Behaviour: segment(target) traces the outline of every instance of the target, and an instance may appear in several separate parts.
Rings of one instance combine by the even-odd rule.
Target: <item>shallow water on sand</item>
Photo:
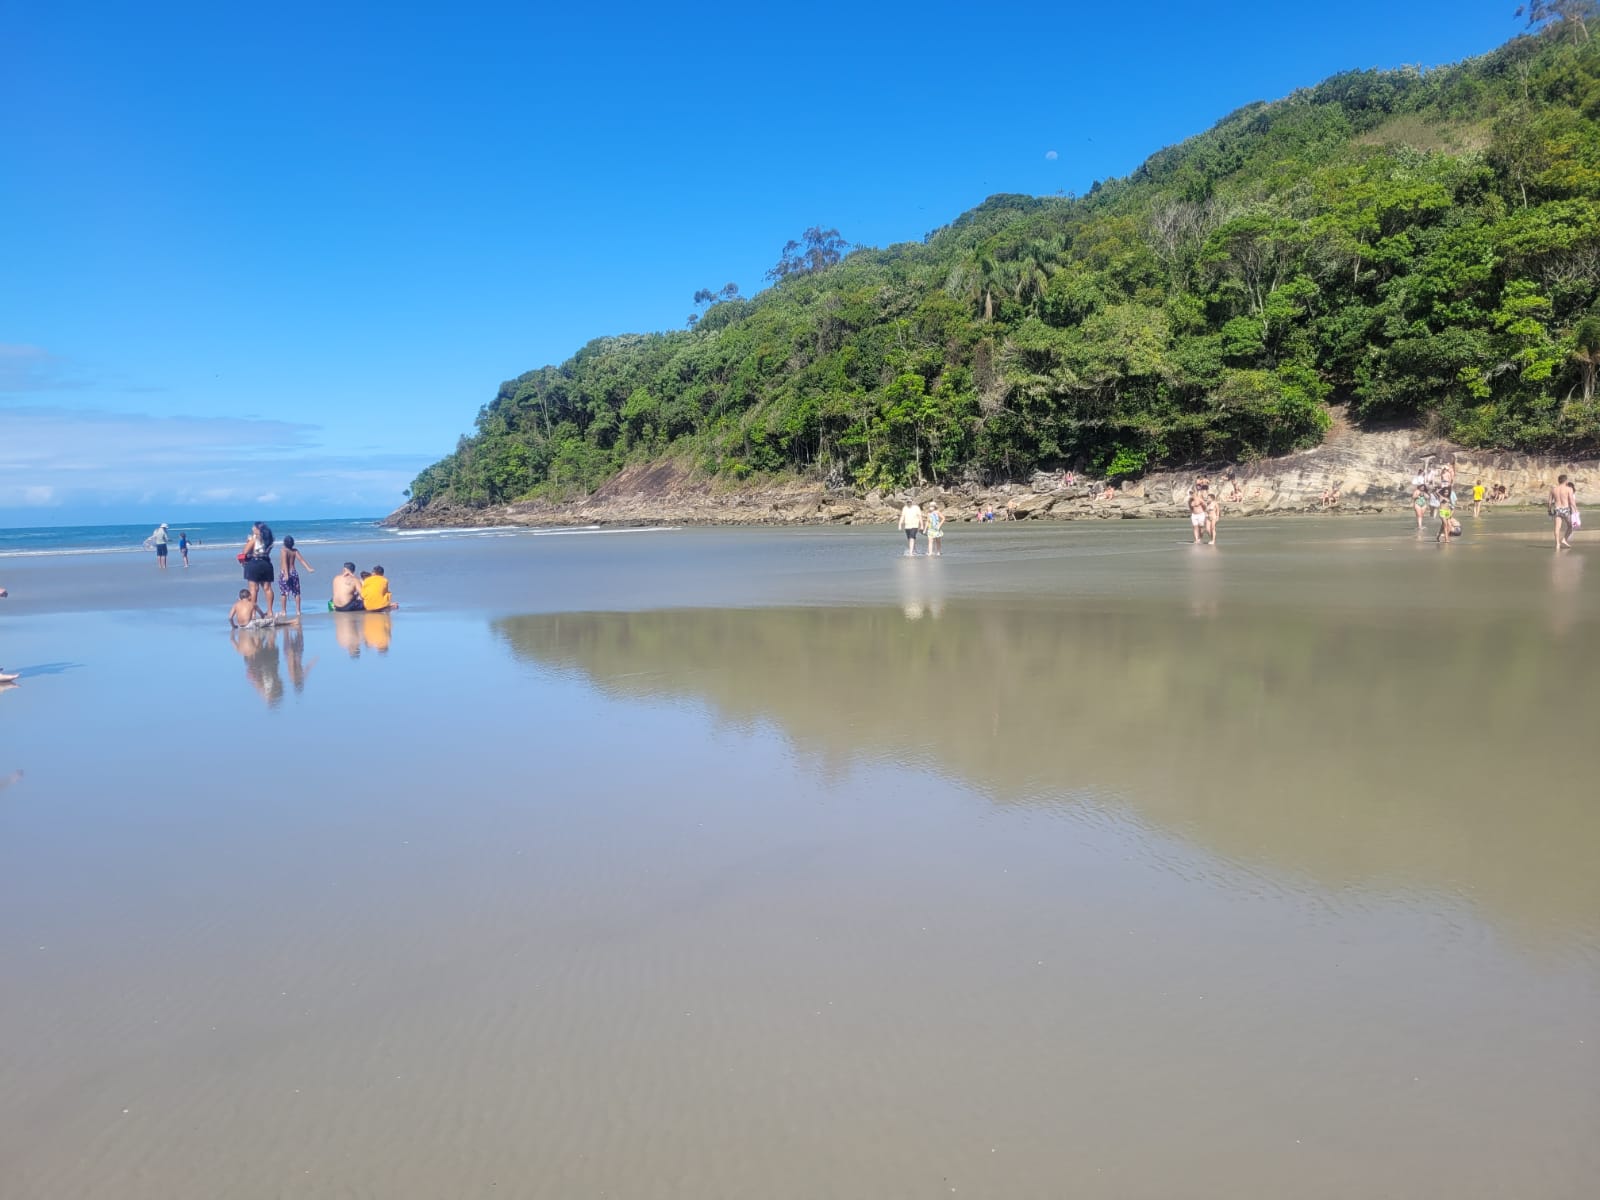
[[[0,660],[25,679],[0,697],[0,1169],[6,1198],[581,1196],[1587,1196],[1600,1168],[1600,821],[1592,734],[1600,610],[1585,548],[1555,557],[1537,521],[1496,513],[1447,550],[1362,520],[1234,523],[1217,550],[1188,548],[1176,523],[955,530],[945,561],[901,560],[886,530],[701,531],[375,546],[405,607],[390,617],[308,613],[301,629],[231,636],[220,626],[236,570],[201,562],[188,577],[68,559],[7,569]]]

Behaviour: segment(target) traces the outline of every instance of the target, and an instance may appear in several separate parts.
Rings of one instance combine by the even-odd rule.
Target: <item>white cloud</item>
[[[1053,149],[1046,151],[1044,158],[1049,161],[1054,161],[1058,159],[1059,155],[1057,151]]]
[[[387,513],[403,502],[403,491],[432,455],[330,453],[317,446],[318,429],[312,425],[250,417],[166,417],[92,409],[0,404],[0,509],[50,505],[74,510],[87,507],[129,510],[128,519],[167,519],[160,509],[200,509],[271,503],[299,512]]]

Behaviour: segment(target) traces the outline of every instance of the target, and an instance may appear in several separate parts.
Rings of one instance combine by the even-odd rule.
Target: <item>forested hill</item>
[[[1006,478],[1058,464],[1124,477],[1158,464],[1248,458],[1314,444],[1328,425],[1327,403],[1344,402],[1358,422],[1424,422],[1467,445],[1568,451],[1600,445],[1600,411],[1592,387],[1600,355],[1600,39],[1591,40],[1592,7],[1568,2],[1538,30],[1476,60],[1435,70],[1352,71],[1272,103],[1252,104],[1081,198],[994,197],[918,242],[849,252],[828,229],[786,246],[768,289],[746,300],[731,286],[694,297],[703,311],[687,330],[595,339],[570,359],[507,381],[454,451],[414,480],[411,499],[473,505],[591,490],[626,463],[675,455],[729,479],[789,471],[863,485]]]

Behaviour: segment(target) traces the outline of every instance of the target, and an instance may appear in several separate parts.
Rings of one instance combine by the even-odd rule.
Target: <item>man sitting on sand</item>
[[[229,614],[229,622],[230,628],[242,628],[247,626],[262,615],[257,606],[250,596],[250,589],[241,587],[238,599],[231,608]]]
[[[356,568],[354,562],[345,562],[341,573],[334,578],[332,585],[332,610],[344,612],[360,611],[364,609],[360,578],[356,575]]]
[[[373,568],[371,573],[361,581],[361,597],[365,610],[369,612],[378,612],[398,608],[398,604],[394,602],[382,566],[378,565]]]

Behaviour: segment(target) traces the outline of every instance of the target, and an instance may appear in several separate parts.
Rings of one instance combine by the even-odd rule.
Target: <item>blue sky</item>
[[[968,4],[606,6],[337,4],[53,3],[12,6],[0,55],[0,105],[6,128],[0,184],[0,525],[379,514],[397,506],[414,471],[449,450],[502,380],[567,356],[591,336],[682,326],[695,289],[735,280],[750,294],[787,239],[818,222],[870,246],[915,239],[997,192],[1083,191],[1252,100],[1276,98],[1344,68],[1444,63],[1487,51],[1519,31],[1512,0],[1425,0],[1308,6],[1250,3],[974,7]]]

